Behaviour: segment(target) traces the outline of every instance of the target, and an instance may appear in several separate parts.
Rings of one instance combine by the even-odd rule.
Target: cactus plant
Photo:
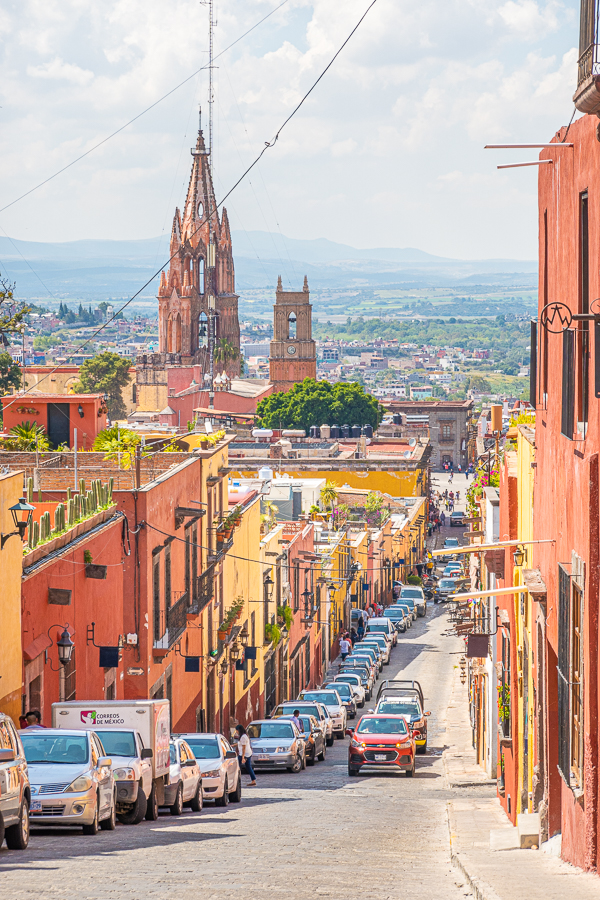
[[[33,498],[33,478],[28,476],[27,483],[27,501],[32,504]]]

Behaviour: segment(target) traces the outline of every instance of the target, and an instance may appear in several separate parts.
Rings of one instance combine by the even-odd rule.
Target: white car
[[[237,754],[223,735],[214,733],[188,733],[171,736],[175,738],[182,738],[191,749],[199,766],[202,782],[202,795],[205,800],[214,800],[216,806],[226,806],[230,802],[240,802],[242,794],[242,786],[241,775]]]
[[[383,657],[383,664],[386,665],[390,663],[391,647],[391,643],[384,638],[385,637],[371,633],[361,642],[361,646],[377,646],[379,649]]]
[[[349,684],[356,698],[358,708],[363,708],[366,700],[366,693],[359,675],[348,672],[347,673],[335,675],[333,679],[334,682],[338,681]]]
[[[170,766],[169,785],[164,788],[164,806],[170,807],[171,814],[178,816],[182,814],[184,806],[190,806],[193,812],[200,812],[202,808],[202,780],[199,765],[190,747],[185,740],[178,738],[172,738],[169,745],[170,755]]]
[[[334,690],[309,690],[300,692],[298,699],[299,701],[310,702],[318,702],[324,705],[332,718],[333,734],[338,738],[343,738],[345,735],[347,720],[346,710],[339,694]]]
[[[395,628],[388,617],[371,617],[367,624],[367,635],[372,632],[381,633],[388,636],[394,646],[396,646],[397,640],[397,633]]]

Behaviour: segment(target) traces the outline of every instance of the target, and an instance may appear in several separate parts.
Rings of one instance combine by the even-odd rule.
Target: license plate
[[[270,760],[270,757],[266,755],[262,755],[258,756],[258,761],[262,761],[267,762]]]
[[[37,800],[32,800],[31,802],[30,811],[32,812],[41,811],[42,809],[42,805],[41,801]]]
[[[386,761],[388,757],[384,754],[375,754],[374,757],[375,761]]]

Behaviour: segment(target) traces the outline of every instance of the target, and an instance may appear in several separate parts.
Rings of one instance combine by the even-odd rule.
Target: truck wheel
[[[176,816],[180,816],[183,811],[183,787],[181,783],[179,783],[177,789],[175,799],[173,805],[170,806],[171,815]]]
[[[331,736],[327,736],[326,741],[327,748],[333,746],[334,742],[334,738],[333,733]]]
[[[147,801],[147,807],[145,813],[146,820],[151,821],[157,821],[159,812],[158,800],[155,783],[153,786],[150,796]]]
[[[105,819],[100,822],[100,827],[102,830],[109,831],[115,830],[116,826],[116,793],[113,797],[113,802],[111,810],[109,817]]]
[[[195,794],[190,803],[190,807],[193,812],[201,812],[203,807],[203,803],[202,784],[201,779],[199,779],[198,786]]]
[[[29,805],[27,799],[24,797],[19,822],[5,829],[5,834],[7,847],[12,850],[24,850],[28,847],[30,830],[29,824]],[[0,822],[0,844],[2,836],[4,838],[4,826]]]
[[[140,784],[138,791],[138,794],[136,802],[132,809],[124,813],[119,813],[117,817],[120,822],[125,825],[138,825],[143,819],[147,810],[147,802],[141,786]]]
[[[216,806],[227,806],[229,803],[229,795],[228,780],[226,776],[225,780],[223,793],[222,797],[216,798],[215,803]]]

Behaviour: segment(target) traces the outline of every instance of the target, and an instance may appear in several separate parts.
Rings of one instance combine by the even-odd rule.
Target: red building
[[[562,833],[562,857],[589,870],[598,867],[598,831],[600,811],[598,776],[599,735],[598,728],[598,582],[600,570],[599,513],[600,393],[599,325],[586,316],[596,311],[600,289],[600,152],[597,118],[587,115],[562,130],[539,158],[551,161],[539,167],[539,320],[537,340],[536,447],[534,522],[535,540],[552,540],[533,547],[533,559],[547,590],[546,606],[539,618],[536,643],[537,698],[544,708],[540,770],[543,781],[549,836]]]
[[[33,391],[28,393],[19,393],[1,397],[4,432],[9,432],[11,428],[27,421],[43,427],[54,449],[64,443],[71,449],[74,445],[74,433],[77,428],[78,449],[90,450],[98,433],[107,427],[107,408],[102,394],[60,394],[52,393],[44,394]]]

